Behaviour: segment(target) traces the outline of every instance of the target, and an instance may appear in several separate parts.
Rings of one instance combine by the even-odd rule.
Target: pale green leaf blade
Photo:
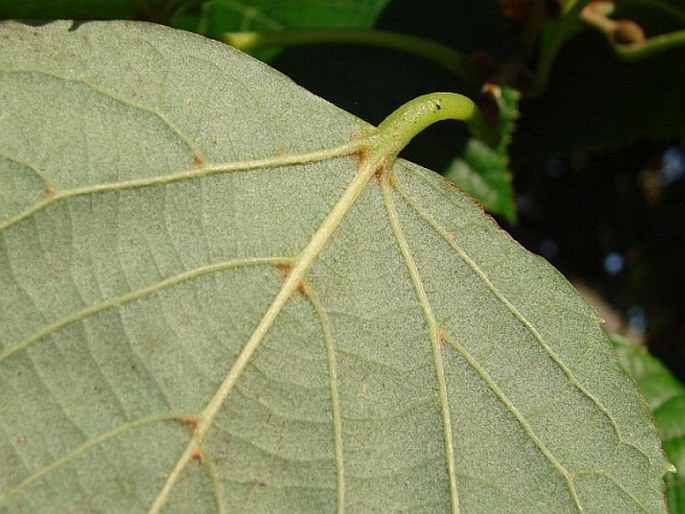
[[[272,69],[216,42],[158,26],[132,23],[88,23],[70,31],[68,22],[39,27],[0,24],[0,429],[0,510],[8,512],[328,512],[332,511],[591,512],[663,511],[661,480],[665,465],[652,424],[633,384],[620,370],[590,308],[548,264],[518,247],[445,179],[404,161],[384,170],[382,148],[371,152],[364,142],[370,126],[301,89]]]

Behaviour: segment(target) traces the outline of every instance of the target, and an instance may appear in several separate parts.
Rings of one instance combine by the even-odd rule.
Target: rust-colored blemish
[[[308,287],[305,282],[301,281],[298,282],[298,283],[295,291],[299,294],[300,294],[304,296],[309,296],[309,291]]]
[[[439,329],[436,334],[436,338],[438,343],[442,344],[446,344],[448,339],[447,335],[444,331]]]
[[[370,149],[365,146],[360,146],[351,154],[356,166],[359,171],[368,160],[370,156]]]
[[[203,167],[205,163],[206,162],[204,158],[201,154],[198,153],[193,155],[192,163],[192,167],[195,169],[199,169]]]
[[[190,435],[194,436],[197,430],[199,424],[199,420],[195,417],[187,417],[182,419],[182,423]]]
[[[202,448],[196,447],[192,452],[190,456],[190,461],[201,463],[204,459],[204,455],[201,449]]]
[[[376,179],[380,181],[383,179],[386,174],[387,170],[388,171],[384,164],[379,164],[375,169],[373,174]]]
[[[44,188],[42,195],[44,200],[48,200],[52,198],[55,194],[55,188],[49,185]]]
[[[276,268],[280,270],[283,276],[283,280],[286,281],[292,271],[293,267],[291,263],[284,262],[276,264]],[[295,292],[304,296],[309,296],[309,291],[308,286],[302,281],[298,281],[298,282],[295,288]]]
[[[286,262],[282,262],[275,265],[278,270],[282,273],[284,282],[287,279],[293,267],[291,263]]]
[[[27,442],[27,438],[26,435],[21,434],[16,437],[16,444],[21,447],[25,446]]]
[[[276,157],[280,157],[284,155],[285,153],[285,151],[281,148],[277,148],[273,151],[273,155]]]

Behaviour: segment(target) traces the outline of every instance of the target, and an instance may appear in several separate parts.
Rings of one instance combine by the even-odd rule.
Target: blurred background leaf
[[[635,380],[642,391],[653,413],[667,459],[677,468],[678,472],[665,474],[666,493],[670,514],[685,513],[685,387],[677,381],[664,365],[657,359],[653,357],[644,349],[617,335],[611,335],[611,339],[620,362],[624,368]]]

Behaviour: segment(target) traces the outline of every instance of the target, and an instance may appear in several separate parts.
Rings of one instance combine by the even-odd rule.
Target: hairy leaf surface
[[[618,366],[594,313],[549,264],[523,250],[443,178],[369,144],[374,128],[305,91],[265,65],[216,42],[164,27],[126,22],[71,24],[61,22],[37,28],[9,22],[0,26],[0,474],[0,512],[328,512],[332,511],[593,512],[662,511],[661,478],[665,465],[652,424],[635,387]]]

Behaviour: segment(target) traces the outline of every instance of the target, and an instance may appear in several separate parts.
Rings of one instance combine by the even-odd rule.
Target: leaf
[[[666,466],[647,412],[634,385],[620,369],[593,312],[549,264],[523,250],[442,177],[393,156],[369,125],[303,90],[266,66],[219,43],[164,27],[129,22],[57,23],[37,28],[9,22],[0,26],[0,193],[0,511],[5,512],[296,512],[432,510],[457,512],[664,511],[661,476]]]
[[[402,52],[363,46],[357,47],[331,44],[319,47],[290,47],[273,61],[272,55],[256,54],[309,89],[368,121],[379,121],[391,110],[411,98],[435,90],[459,91],[475,95],[473,86],[435,66],[435,63]],[[453,127],[437,130],[412,142],[405,155],[450,178],[455,184],[478,200],[489,213],[501,215],[509,221],[515,221],[516,213],[506,150],[517,114],[518,95],[510,88],[505,88],[505,93],[496,100],[502,112],[502,123],[499,128],[505,136],[502,144],[495,152],[474,138],[458,138]],[[379,17],[374,11],[376,29],[417,36],[444,43],[465,52],[495,50],[503,43],[505,34],[501,8],[497,4],[489,2],[425,0],[421,2],[395,0],[387,3]],[[325,28],[331,26],[332,14],[322,12],[319,16],[308,17],[294,25],[288,23],[287,28]],[[335,16],[336,27],[367,28],[374,20],[370,17],[363,23],[348,16]]]
[[[288,49],[273,64],[303,85],[327,99],[344,106],[365,120],[380,121],[384,114],[411,98],[431,90],[455,90],[454,77],[439,70],[431,63],[422,59],[382,49],[347,48],[326,46],[318,48]],[[475,138],[459,133],[454,126],[437,126],[420,135],[408,146],[403,155],[447,176],[459,187],[477,199],[488,212],[501,215],[510,221],[516,220],[515,204],[506,152],[511,133],[514,129],[517,116],[517,94],[508,87],[498,101],[501,112],[501,123],[497,126],[502,135],[502,144],[494,151]],[[312,69],[318,70],[316,74],[311,73]]]
[[[612,335],[611,339],[621,364],[636,381],[644,395],[654,416],[667,457],[678,471],[665,475],[666,493],[670,514],[685,513],[685,387],[677,381],[664,365],[644,348],[636,346],[616,335]]]
[[[238,2],[227,0],[213,0],[204,3],[199,13],[187,11],[179,15],[174,21],[174,26],[218,38],[222,33],[241,31],[278,31],[291,29],[356,28],[371,28],[380,12],[389,0],[345,0],[333,2],[318,0],[283,0],[276,2],[269,0],[249,0]],[[255,50],[255,55],[265,61],[271,61],[279,52],[275,49]]]
[[[338,1],[334,4],[320,0],[281,1],[277,3],[267,0],[248,0],[241,2],[226,0],[213,0],[205,2],[199,21],[209,33],[232,31],[270,31],[299,28],[367,28],[372,26],[377,16],[389,0],[375,0],[371,1],[349,0]]]

